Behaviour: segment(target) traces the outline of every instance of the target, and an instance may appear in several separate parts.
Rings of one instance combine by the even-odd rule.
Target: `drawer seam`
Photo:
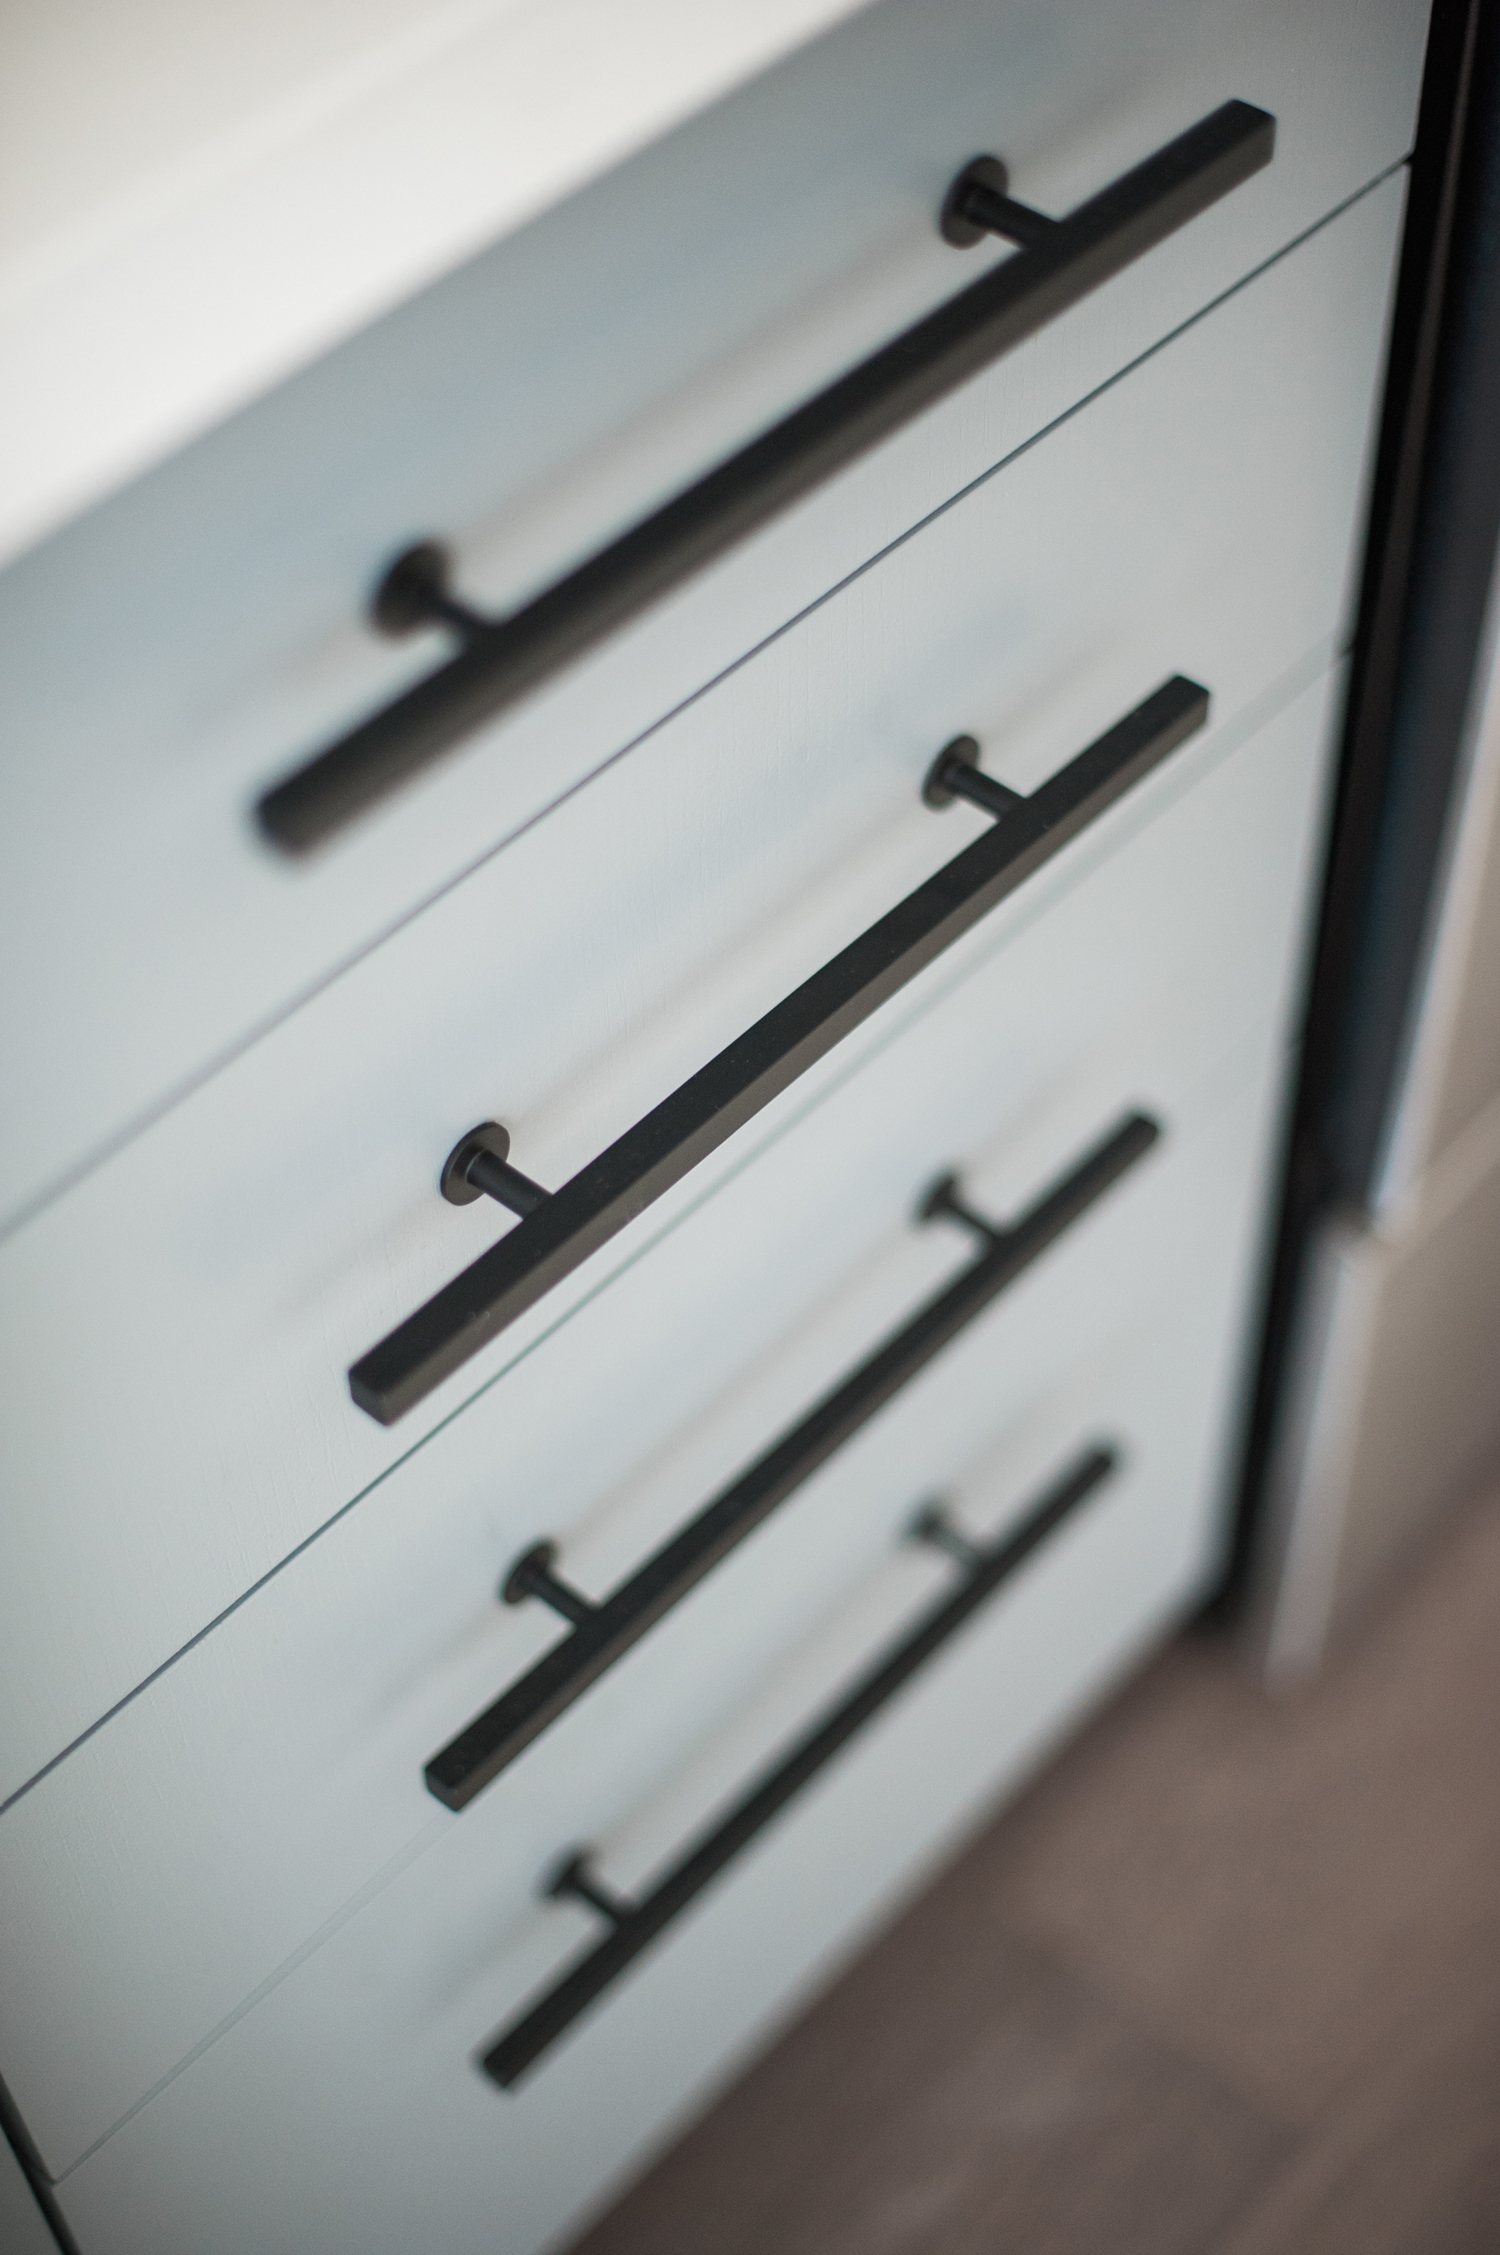
[[[1051,902],[1042,900],[988,947],[974,950],[941,984],[928,990],[839,1072],[831,1076],[692,1200],[476,1388],[297,1544],[0,1802],[0,1818],[339,1523],[440,1434],[618,1280],[706,1207],[717,1195],[905,1033],[909,1026],[962,984],[1048,910]],[[1193,788],[1243,748],[1287,706],[1326,676],[1340,660],[1322,641],[1216,733],[1212,753],[1171,796]],[[1121,841],[1105,848],[1106,858],[1119,850]]]
[[[447,1828],[442,1819],[433,1819],[372,1875],[313,1932],[143,2094],[83,2152],[47,2182],[60,2186],[249,2012],[278,1987],[345,1924],[426,1852]]]
[[[28,1226],[78,1182],[84,1180],[428,910],[509,847],[818,610],[1133,373],[1405,168],[1410,158],[1403,155],[1274,252],[976,476],[660,716],[375,935],[253,1025],[125,1123],[95,1149],[0,1220],[0,1246]]]

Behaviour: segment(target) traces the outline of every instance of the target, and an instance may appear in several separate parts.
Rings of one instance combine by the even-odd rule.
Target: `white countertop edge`
[[[347,72],[336,90],[302,90],[208,163],[185,168],[172,193],[112,211],[0,280],[0,365],[5,371],[6,414],[0,418],[0,565],[495,239],[514,229],[867,2],[860,0],[621,0],[514,0],[501,11],[468,18],[435,50],[404,53],[384,76]]]

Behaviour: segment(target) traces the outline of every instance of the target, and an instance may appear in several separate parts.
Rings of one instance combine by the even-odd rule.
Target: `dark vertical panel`
[[[1240,1511],[1221,1606],[1241,1595],[1309,1230],[1327,1206],[1363,1197],[1377,1159],[1453,776],[1500,511],[1497,212],[1500,202],[1500,17],[1493,0],[1434,0],[1366,536],[1331,845],[1306,1014],[1302,1069],[1285,1135],[1283,1209],[1264,1291],[1263,1351],[1245,1417]]]
[[[1500,11],[1485,5],[1477,29],[1437,352],[1424,475],[1415,513],[1404,601],[1388,650],[1372,651],[1370,670],[1391,674],[1385,723],[1387,780],[1363,892],[1341,1025],[1331,1048],[1323,1134],[1332,1191],[1361,1205],[1371,1196],[1396,1095],[1460,755],[1500,525]]]

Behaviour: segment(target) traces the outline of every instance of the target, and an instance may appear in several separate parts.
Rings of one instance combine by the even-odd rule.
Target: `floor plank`
[[[871,2255],[981,2255],[1012,2247],[1033,2255],[1197,2255],[1268,2181],[1290,2137],[1206,2073],[1135,2030],[1062,1967],[1003,1934],[984,1913],[981,1868],[965,1858],[580,2246],[577,2255]]]
[[[1212,2251],[1212,2255],[1495,2255],[1500,2246],[1500,2010],[1492,1977],[1478,2010],[1470,2010],[1461,2029],[1441,2025],[1437,2040],[1404,2046],[1350,2092],[1293,2164],[1277,2174],[1266,2193]]]
[[[1319,1685],[1290,1699],[1267,1701],[1216,1644],[1185,1640],[1155,1666],[998,1827],[997,1908],[1010,1929],[1061,1956],[1166,2042],[1204,2061],[1277,2114],[1311,2123],[1365,2065],[1424,2028],[1500,1961],[1500,1498],[1470,1511],[1414,1573],[1399,1599]]]

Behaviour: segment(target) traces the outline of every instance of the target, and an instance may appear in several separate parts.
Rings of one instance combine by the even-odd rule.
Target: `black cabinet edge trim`
[[[1256,1566],[1272,1444],[1289,1374],[1292,1331],[1313,1234],[1329,1208],[1357,1195],[1357,1171],[1336,1147],[1339,1080],[1357,984],[1362,936],[1372,911],[1378,846],[1391,766],[1398,689],[1413,600],[1418,537],[1441,398],[1445,346],[1456,319],[1455,237],[1465,216],[1466,176],[1483,157],[1484,115],[1476,100],[1475,67],[1483,35],[1493,49],[1500,25],[1481,0],[1434,0],[1408,197],[1374,467],[1366,513],[1363,567],[1328,851],[1304,1011],[1300,1066],[1282,1123],[1277,1214],[1263,1255],[1251,1382],[1235,1446],[1239,1469],[1233,1531],[1223,1576],[1204,1611],[1221,1629],[1242,1620],[1256,1593]]]
[[[81,2251],[58,2204],[54,2187],[8,2086],[0,2079],[0,2130],[27,2182],[43,2218],[63,2255],[81,2255]]]

